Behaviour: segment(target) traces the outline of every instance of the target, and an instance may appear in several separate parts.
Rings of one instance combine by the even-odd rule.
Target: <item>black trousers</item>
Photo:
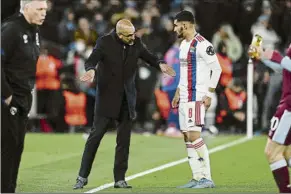
[[[115,182],[125,179],[125,174],[128,168],[128,163],[130,142],[132,122],[129,116],[128,105],[125,97],[124,97],[118,121],[117,132],[116,144],[115,155],[114,170],[113,168],[114,178]],[[93,126],[89,136],[86,143],[79,172],[79,176],[85,178],[89,176],[95,156],[101,141],[108,128],[107,126],[114,120],[110,118],[105,117],[95,114]]]
[[[5,106],[7,105],[2,104],[1,109],[1,169],[1,193],[14,193],[17,185],[17,181],[18,173],[19,168],[22,154],[24,147],[24,142],[28,118],[27,116],[29,108],[25,108],[26,110],[17,109],[17,113],[13,115],[13,111],[11,111],[11,107]],[[31,106],[31,95],[26,98],[21,100],[22,102],[26,102],[28,106]]]
[[[49,117],[47,118],[54,118],[58,116],[59,108],[60,104],[61,106],[62,97],[63,99],[61,92],[58,90],[38,90],[37,93],[37,113],[40,114],[45,114]]]

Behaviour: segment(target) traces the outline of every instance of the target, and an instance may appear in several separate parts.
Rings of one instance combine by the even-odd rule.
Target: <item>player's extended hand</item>
[[[248,50],[248,53],[249,57],[254,58],[258,60],[269,60],[271,59],[273,54],[273,50],[268,49],[264,50],[260,47],[258,47],[251,45]]]
[[[85,74],[80,77],[80,80],[84,82],[92,82],[94,79],[95,74],[95,70],[92,69],[92,70],[87,71]]]
[[[248,49],[248,53],[249,57],[253,59],[260,60],[262,55],[263,49],[260,47],[252,45],[250,45]]]
[[[172,108],[177,108],[179,103],[179,96],[177,96],[175,95],[172,101]]]
[[[173,77],[176,76],[176,73],[173,68],[168,65],[165,63],[160,63],[160,67],[162,72],[168,75]]]
[[[202,102],[204,105],[206,110],[210,107],[211,103],[211,98],[207,96],[205,96],[202,98]]]

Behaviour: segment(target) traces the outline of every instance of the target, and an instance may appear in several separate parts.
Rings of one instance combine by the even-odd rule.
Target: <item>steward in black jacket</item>
[[[93,51],[85,65],[86,74],[80,78],[83,81],[90,81],[94,78],[96,65],[97,65],[97,88],[94,123],[85,147],[78,178],[74,189],[84,188],[82,187],[87,184],[87,178],[89,175],[95,155],[100,143],[106,131],[107,125],[113,120],[119,121],[117,136],[117,143],[114,170],[115,188],[130,188],[125,181],[125,176],[128,166],[128,159],[130,140],[131,122],[136,117],[135,108],[136,100],[135,77],[137,68],[138,59],[142,59],[150,65],[172,76],[176,75],[173,69],[162,61],[156,56],[149,52],[139,38],[135,38],[135,29],[131,22],[123,19],[118,22],[114,31],[109,34],[99,38]]]
[[[23,96],[30,95],[35,83],[36,65],[40,51],[39,31],[37,25],[32,25],[28,23],[23,15],[19,13],[6,20],[1,26],[1,93],[2,91],[1,97],[5,99],[12,95]]]
[[[40,45],[39,34],[37,26],[42,24],[46,16],[47,4],[45,0],[34,1],[30,0],[22,1],[22,14],[16,14],[4,21],[4,22],[1,26],[1,121],[1,148],[2,146],[1,155],[2,159],[1,166],[1,193],[11,193],[15,192],[16,185],[19,167],[23,150],[26,127],[28,119],[28,114],[30,110],[32,102],[32,97],[31,92],[34,86],[36,70],[36,65],[39,55]]]

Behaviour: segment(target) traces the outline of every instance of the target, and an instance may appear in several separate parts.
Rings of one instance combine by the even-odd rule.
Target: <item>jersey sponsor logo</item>
[[[212,56],[213,55],[215,54],[214,49],[212,46],[208,46],[206,50],[206,52],[207,54]]]
[[[28,35],[24,34],[23,37],[24,42],[25,44],[28,43]]]
[[[197,49],[196,48],[194,46],[190,47],[190,51],[189,49],[190,53],[194,53],[196,50]]]

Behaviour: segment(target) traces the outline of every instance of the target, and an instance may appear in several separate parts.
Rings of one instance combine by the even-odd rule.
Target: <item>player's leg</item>
[[[193,176],[193,180],[200,181],[192,188],[197,187],[201,188],[214,187],[214,185],[211,179],[210,166],[209,153],[206,145],[201,137],[201,132],[204,121],[205,113],[204,109],[200,110],[201,104],[197,106],[195,101],[190,103],[186,103],[181,106],[179,112],[179,117],[181,130],[183,131],[185,143],[187,148],[188,156],[189,160],[189,164],[191,168]],[[200,126],[195,126],[197,123],[202,125]],[[197,184],[201,181],[200,185]]]
[[[198,154],[194,148],[193,148],[192,144],[188,138],[188,129],[187,129],[185,120],[187,115],[185,113],[185,104],[187,103],[180,103],[179,108],[179,120],[180,128],[183,133],[184,137],[184,141],[186,146],[188,156],[188,160],[192,173],[192,180],[188,183],[177,188],[191,188],[197,185],[197,184],[200,179],[198,174],[200,174],[201,168],[201,162],[197,159],[199,159]]]
[[[194,179],[198,181],[202,178],[206,178],[206,176],[203,170],[203,164],[199,155],[199,152],[197,152],[196,147],[195,141],[201,138],[200,137],[201,132],[199,131],[192,131],[190,132],[183,132],[188,155],[189,164],[191,168],[192,172],[193,178]],[[198,126],[196,129],[199,130],[200,130]]]
[[[290,137],[291,117],[291,113],[285,110],[281,111],[279,108],[276,114],[271,121],[271,129],[269,133],[269,138],[265,149],[265,153],[271,168],[274,178],[281,193],[290,193],[291,189],[288,186],[290,182],[289,177],[289,173],[286,160],[286,156],[289,152],[287,145],[290,145]]]
[[[190,116],[194,119],[195,125],[194,127],[189,128],[188,137],[188,139],[192,142],[193,146],[197,153],[199,158],[199,162],[200,160],[202,164],[203,173],[206,177],[205,178],[209,180],[212,180],[211,176],[210,163],[209,154],[208,149],[201,136],[202,127],[204,126],[205,114],[205,108],[201,101],[200,103],[199,101],[191,104],[193,105],[191,107],[190,105],[190,110],[193,108],[192,112],[196,114],[192,115],[190,111],[188,111]]]
[[[273,174],[275,180],[279,189],[280,193],[290,193],[291,191],[289,187],[288,189],[289,181],[289,174],[286,160],[285,159],[283,154],[285,149],[286,149],[286,146],[278,144],[270,139],[269,138],[265,149],[265,154],[270,165],[271,170]]]
[[[198,126],[196,126],[190,129],[192,130],[188,132],[187,137],[189,142],[191,142],[192,149],[196,151],[198,158],[200,168],[195,171],[194,178],[195,176],[197,180],[199,180],[198,184],[194,187],[192,188],[210,188],[214,187],[214,184],[211,177],[210,163],[209,152],[207,147],[202,137],[201,138],[201,133],[202,127]]]
[[[286,147],[287,146],[284,152],[284,158],[286,159],[287,163],[288,166],[291,167],[291,121],[289,121],[289,131],[286,138],[285,143]],[[287,120],[287,118],[289,119],[291,119],[291,115],[290,118],[288,118],[288,116],[287,117],[286,119],[282,117],[281,121],[283,119]],[[288,114],[288,113],[287,111],[287,116]],[[286,127],[288,127],[287,125]]]

